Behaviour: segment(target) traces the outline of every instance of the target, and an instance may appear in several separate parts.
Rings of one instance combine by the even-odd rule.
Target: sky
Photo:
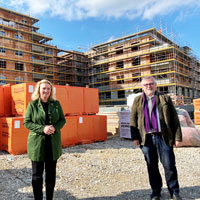
[[[163,34],[181,46],[189,46],[193,51],[194,55],[200,58],[200,0],[118,0],[0,0],[0,6],[39,19],[39,21],[34,25],[40,27],[39,33],[52,37],[54,39],[49,43],[56,46],[61,49],[69,50],[88,51],[92,46],[141,31],[155,27],[159,30],[161,28]]]

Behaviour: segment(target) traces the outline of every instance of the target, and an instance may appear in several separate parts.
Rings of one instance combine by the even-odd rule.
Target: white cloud
[[[80,20],[88,18],[98,18],[102,19],[109,18],[126,18],[133,19],[137,18],[148,19],[150,20],[156,17],[160,16],[164,16],[171,13],[175,12],[182,17],[184,11],[188,13],[188,10],[199,9],[200,7],[200,0],[140,0],[142,1],[134,0],[0,0],[2,5],[6,4],[20,12],[24,12],[32,15],[33,16],[40,16],[45,14],[52,16],[58,16],[67,20]]]

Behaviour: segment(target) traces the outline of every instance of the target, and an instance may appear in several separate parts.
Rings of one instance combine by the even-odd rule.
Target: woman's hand
[[[45,129],[43,130],[45,134],[50,135],[54,133],[55,131],[55,127],[54,129],[53,125],[47,125],[43,128]]]

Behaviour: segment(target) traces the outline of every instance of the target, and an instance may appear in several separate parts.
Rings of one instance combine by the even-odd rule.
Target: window
[[[111,97],[111,92],[107,92],[105,93],[106,95],[106,99],[110,99]]]
[[[116,68],[118,69],[119,68],[123,68],[124,66],[124,65],[123,61],[119,61],[121,62],[117,62],[117,64]]]
[[[23,19],[22,18],[21,22],[27,24],[27,20]]]
[[[81,61],[81,56],[80,55],[76,55],[76,59],[79,61]]]
[[[4,61],[0,60],[0,68],[6,68],[6,61]]]
[[[116,53],[117,55],[122,54],[123,54],[123,49],[119,50],[117,50]]]
[[[0,53],[5,53],[5,51],[6,53],[5,48],[0,48]]]
[[[134,72],[133,74],[132,72],[132,77],[141,76],[141,72]]]
[[[108,71],[108,64],[103,64],[103,65],[102,68],[103,66],[103,71]]]
[[[133,66],[140,65],[140,58],[138,57],[134,58],[133,57],[132,64]]]
[[[20,51],[15,51],[15,55],[19,56],[23,56],[23,53]]]
[[[53,53],[51,49],[47,49],[46,52],[46,54],[51,55],[53,55]]]
[[[20,76],[15,78],[16,82],[14,83],[19,84],[23,81],[23,78],[21,78]]]
[[[19,63],[15,63],[15,70],[18,70],[23,71],[23,64]]]
[[[120,80],[120,79],[124,79],[124,75],[120,75],[122,76],[117,76],[117,84],[123,84],[124,82],[124,80]]]
[[[5,31],[0,31],[0,35],[2,36],[5,36]]]
[[[5,82],[6,78],[6,77],[2,75],[0,75],[0,85],[6,84],[6,80]]]
[[[133,51],[138,51],[139,50],[139,46],[134,46],[130,49]]]
[[[116,92],[118,93],[118,98],[125,98],[125,91],[124,90]]]
[[[82,81],[82,78],[81,77],[77,77],[77,81],[80,82]]]
[[[14,37],[16,39],[22,40],[23,38],[24,37],[20,34],[15,34]]]

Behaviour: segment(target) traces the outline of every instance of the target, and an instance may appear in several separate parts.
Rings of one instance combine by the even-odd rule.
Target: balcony
[[[36,46],[37,45],[32,45],[32,51],[42,53],[44,53],[44,47]]]

